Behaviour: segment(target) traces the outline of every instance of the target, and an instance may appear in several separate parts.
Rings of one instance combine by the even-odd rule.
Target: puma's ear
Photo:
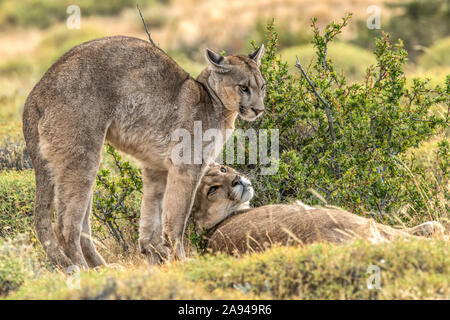
[[[206,59],[209,63],[213,70],[222,73],[228,72],[230,70],[230,66],[227,62],[225,57],[221,55],[216,53],[210,49],[206,49]]]
[[[209,167],[214,167],[219,165],[219,163],[218,163],[214,160],[213,160],[209,163]]]
[[[264,54],[265,50],[265,48],[263,44],[260,47],[253,52],[248,55],[248,57],[256,62],[259,67],[261,64],[261,59]]]

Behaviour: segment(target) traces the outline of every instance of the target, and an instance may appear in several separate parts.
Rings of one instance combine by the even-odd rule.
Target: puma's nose
[[[232,187],[234,187],[238,185],[238,184],[242,184],[241,179],[239,175],[236,175],[234,179],[232,181]]]
[[[238,185],[242,185],[243,187],[247,187],[251,185],[251,184],[246,178],[242,179],[241,176],[237,175],[236,176],[232,182],[232,187],[234,187]]]

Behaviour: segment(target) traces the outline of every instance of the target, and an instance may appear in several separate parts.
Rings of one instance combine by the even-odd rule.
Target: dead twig
[[[149,31],[146,23],[143,16],[138,4],[136,5],[138,10],[143,23],[150,42],[153,46],[156,46],[154,42],[151,37],[151,35]]]
[[[314,93],[317,97],[322,103],[324,105],[327,118],[329,125],[330,132],[332,139],[334,145],[337,141],[336,138],[334,124],[331,113],[331,108],[329,104],[321,95],[316,89],[316,87],[302,66],[297,56],[296,58],[296,62],[295,66],[299,69],[309,84]],[[335,166],[337,178],[340,178],[340,169],[338,164],[336,162],[336,168]],[[335,149],[335,158],[337,161],[337,153]]]

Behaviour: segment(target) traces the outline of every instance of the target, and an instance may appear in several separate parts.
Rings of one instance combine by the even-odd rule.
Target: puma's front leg
[[[149,264],[161,263],[167,256],[167,248],[163,246],[162,235],[162,203],[167,181],[167,171],[158,171],[145,168],[143,170],[143,184],[144,188],[141,210],[141,215],[139,227],[139,243],[141,251],[146,257]]]
[[[200,165],[172,165],[169,170],[166,189],[163,202],[163,232],[165,244],[170,250],[170,259],[185,259],[183,243],[183,237],[188,217],[192,207],[195,193],[199,183],[202,177],[204,166]]]

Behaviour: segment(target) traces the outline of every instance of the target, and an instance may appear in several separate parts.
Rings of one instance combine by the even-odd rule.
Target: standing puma
[[[77,46],[66,53],[48,70],[29,95],[24,107],[23,126],[25,140],[33,162],[36,178],[35,219],[38,236],[51,260],[60,266],[77,265],[84,267],[94,267],[105,263],[91,242],[89,217],[92,206],[92,191],[105,140],[121,150],[135,157],[143,166],[144,194],[142,202],[139,241],[141,249],[151,263],[159,262],[162,257],[184,259],[182,238],[195,193],[207,162],[218,156],[212,152],[199,164],[180,164],[172,161],[171,153],[178,141],[173,141],[172,135],[176,129],[184,129],[193,134],[194,121],[201,121],[203,131],[213,128],[223,131],[234,128],[234,120],[238,114],[246,120],[255,120],[264,110],[265,83],[259,68],[264,46],[247,56],[222,56],[207,49],[206,56],[209,66],[194,80],[160,49],[145,41],[133,37],[117,36],[94,40]],[[53,203],[56,207],[56,227],[52,230]]]

